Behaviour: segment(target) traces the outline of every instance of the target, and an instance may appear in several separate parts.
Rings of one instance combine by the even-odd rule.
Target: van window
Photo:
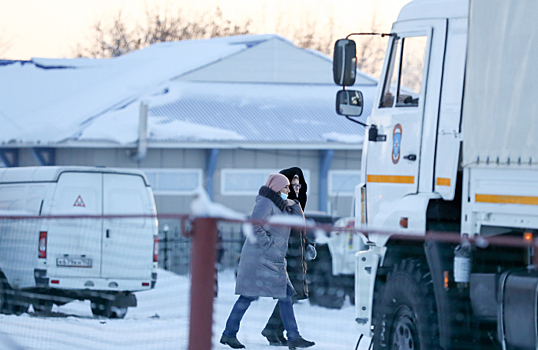
[[[380,108],[395,107],[417,107],[419,103],[419,99],[421,91],[424,65],[426,56],[427,36],[411,36],[407,37],[396,37],[393,39],[390,58],[380,103]]]

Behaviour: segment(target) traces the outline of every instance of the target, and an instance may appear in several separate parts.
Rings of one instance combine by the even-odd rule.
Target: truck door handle
[[[414,154],[410,154],[408,155],[403,157],[403,158],[411,161],[415,161],[417,158],[418,157]]]
[[[106,232],[106,238],[109,238],[109,229],[107,229]]]

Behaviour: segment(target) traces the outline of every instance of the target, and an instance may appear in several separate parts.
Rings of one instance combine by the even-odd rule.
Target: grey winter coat
[[[254,225],[254,234],[255,240],[254,244],[248,238],[244,243],[241,254],[236,282],[235,294],[252,297],[262,297],[285,298],[288,284],[291,287],[287,273],[285,256],[288,248],[288,240],[290,233],[290,227],[281,227]],[[274,215],[287,215],[290,207],[278,194],[266,186],[262,186],[256,199],[256,203],[251,216],[252,220],[265,220]]]

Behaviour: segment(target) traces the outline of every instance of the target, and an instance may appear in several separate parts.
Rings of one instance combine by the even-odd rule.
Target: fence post
[[[191,246],[191,281],[190,306],[189,350],[211,350],[212,342],[213,304],[214,292],[215,264],[217,240],[217,226],[216,219],[210,218],[196,218],[193,223]]]
[[[169,227],[166,223],[163,228],[164,237],[163,239],[164,243],[163,256],[164,254],[163,261],[163,268],[166,270],[168,270],[168,237]]]

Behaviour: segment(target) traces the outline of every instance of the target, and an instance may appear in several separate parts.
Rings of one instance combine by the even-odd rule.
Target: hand
[[[308,261],[310,261],[316,258],[317,254],[315,247],[312,245],[307,245],[306,249],[305,250],[305,259]]]

